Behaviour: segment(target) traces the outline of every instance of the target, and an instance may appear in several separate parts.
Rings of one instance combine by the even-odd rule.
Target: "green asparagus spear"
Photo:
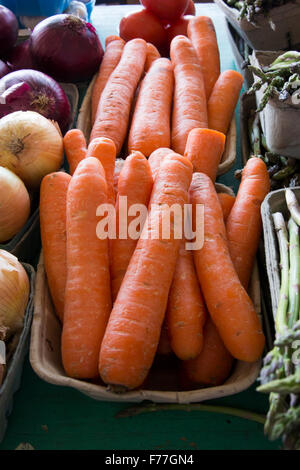
[[[290,212],[291,216],[297,225],[300,226],[300,207],[294,192],[290,189],[288,187],[285,191],[285,196],[287,205]]]
[[[281,274],[281,286],[279,295],[279,299],[275,321],[275,326],[277,334],[281,334],[285,332],[287,328],[287,313],[288,303],[289,281],[289,269],[288,246],[288,235],[285,222],[283,216],[279,211],[273,214],[274,227],[277,233],[279,245],[280,258]]]
[[[286,166],[286,167],[282,169],[277,172],[272,176],[275,181],[280,181],[294,174],[296,170],[295,167],[290,166]]]
[[[278,70],[282,69],[289,68],[295,64],[298,64],[300,61],[300,53],[297,51],[287,51],[276,58],[268,68],[268,70]]]
[[[289,296],[288,319],[288,326],[291,328],[298,319],[299,315],[300,299],[300,255],[299,232],[299,227],[291,217],[288,223],[289,237],[289,262],[290,266],[289,281]]]

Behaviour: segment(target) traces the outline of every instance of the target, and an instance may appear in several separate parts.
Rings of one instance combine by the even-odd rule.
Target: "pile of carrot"
[[[57,315],[62,325],[62,362],[66,375],[79,379],[99,379],[112,390],[119,393],[142,387],[156,358],[168,354],[177,357],[185,380],[195,385],[213,386],[222,384],[230,374],[235,360],[254,362],[260,358],[264,347],[264,337],[258,316],[247,291],[261,232],[260,206],[269,189],[267,166],[257,157],[251,158],[243,170],[241,183],[236,197],[217,193],[215,186],[218,168],[225,146],[226,137],[242,85],[241,75],[234,71],[220,72],[219,52],[213,23],[209,17],[196,17],[189,22],[188,37],[176,36],[171,43],[170,59],[162,58],[154,47],[139,38],[126,43],[117,36],[107,37],[104,58],[94,83],[92,99],[92,128],[88,140],[79,129],[71,129],[64,137],[65,154],[69,165],[69,173],[57,172],[44,177],[41,187],[41,233],[45,268],[50,292]],[[163,218],[175,203],[184,217],[184,206],[189,203],[192,208],[192,226],[197,227],[196,215],[199,205],[204,206],[204,246],[190,250],[184,231],[178,238],[176,224],[171,222],[169,237],[163,237]],[[142,205],[146,210],[144,218],[138,218],[138,236],[133,239],[128,232],[130,225],[136,223],[136,215],[129,209],[134,205]],[[116,228],[103,237],[105,224],[111,225]],[[118,215],[125,210],[127,222],[125,226]]]

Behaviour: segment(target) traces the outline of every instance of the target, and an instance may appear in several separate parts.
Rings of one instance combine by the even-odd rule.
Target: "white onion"
[[[0,165],[8,168],[20,177],[28,188],[37,190],[43,177],[47,174],[58,170],[61,166],[63,158],[63,139],[58,127],[53,122],[36,112],[30,111],[18,111],[9,114],[0,119]]]
[[[28,276],[24,268],[15,256],[9,253],[4,250],[0,250],[0,339],[5,340],[22,329],[24,322],[24,317],[29,297],[30,286]]]
[[[30,199],[29,194],[24,184],[20,178],[7,168],[0,167],[0,243],[6,242],[16,235],[24,225],[28,218],[30,213]]]

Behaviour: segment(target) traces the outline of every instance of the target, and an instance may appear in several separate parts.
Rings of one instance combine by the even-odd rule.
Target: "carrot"
[[[126,197],[127,209],[124,211],[127,218],[127,227],[129,227],[130,223],[137,217],[133,215],[129,216],[128,212],[133,204],[141,204],[147,207],[150,199],[153,184],[153,180],[150,167],[146,158],[139,152],[134,152],[128,156],[121,171],[118,183],[118,193],[116,205],[116,213],[117,235],[116,239],[111,240],[111,249],[110,253],[111,261],[111,276],[112,294],[113,302],[116,298],[119,290],[128,267],[131,258],[137,243],[137,239],[132,239],[126,229],[126,238],[121,238],[119,231],[120,225],[124,222],[118,219],[123,215],[120,211],[120,197]]]
[[[237,273],[243,286],[247,289],[251,275],[254,261],[257,251],[262,231],[262,224],[260,208],[265,197],[270,190],[270,180],[266,165],[259,157],[251,157],[247,162],[242,172],[242,179],[237,194],[237,196],[226,223],[226,227],[230,253]]]
[[[92,140],[89,144],[87,151],[87,157],[94,157],[98,159],[101,163],[105,172],[105,176],[107,185],[107,195],[108,203],[115,205],[114,179],[114,175],[116,156],[116,147],[114,143],[111,139],[103,137],[99,137]]]
[[[174,77],[172,65],[169,59],[165,58],[160,58],[153,63],[142,82],[133,115],[128,138],[128,146],[129,152],[136,151],[140,151],[147,157],[155,150],[162,147],[169,147],[171,143],[171,137],[170,120],[174,81]]]
[[[204,334],[203,347],[201,353],[196,358],[183,362],[182,365],[185,377],[190,381],[204,386],[217,386],[223,384],[230,374],[234,362],[233,358],[224,345],[216,327],[210,317],[208,317],[204,327]]]
[[[143,383],[153,362],[158,345],[167,304],[168,295],[172,280],[179,248],[180,240],[175,237],[174,224],[170,224],[170,237],[162,236],[162,221],[171,206],[176,203],[182,211],[188,199],[187,194],[192,174],[192,166],[188,160],[179,155],[171,155],[166,157],[161,166],[157,177],[155,181],[149,205],[148,216],[112,310],[100,351],[99,366],[100,375],[105,383],[112,385],[121,391],[138,387]]]
[[[64,135],[63,140],[64,146],[64,150],[69,166],[69,171],[72,176],[76,169],[77,165],[86,157],[87,147],[86,141],[84,135],[81,130],[77,129],[71,129]]]
[[[216,180],[218,170],[218,166],[221,160],[225,145],[225,135],[217,131],[211,129],[201,128],[195,128],[190,131],[187,141],[184,154],[193,164],[194,172],[202,172],[209,176],[213,182]]]
[[[145,72],[148,72],[153,62],[157,59],[161,57],[160,53],[156,47],[151,43],[147,43],[147,53],[145,65]]]
[[[92,156],[83,160],[78,166],[70,183],[67,195],[67,278],[65,296],[64,320],[61,345],[63,366],[67,375],[76,378],[93,378],[98,376],[98,359],[101,343],[111,309],[111,298],[107,239],[97,238],[96,231],[97,222],[96,211],[99,205],[107,202],[107,190],[104,171],[100,162]]]
[[[199,60],[190,40],[187,37],[179,35],[174,38],[171,42],[170,51],[171,61],[174,68],[175,83],[173,103],[172,122],[172,131],[171,135],[172,149],[177,152],[183,155],[189,132],[194,128],[201,127],[208,128],[207,105],[203,76]]]
[[[220,202],[223,214],[224,222],[226,222],[232,208],[235,201],[235,197],[236,196],[225,193],[218,193],[219,202]]]
[[[216,82],[220,74],[220,57],[216,34],[213,22],[210,17],[203,16],[199,16],[190,19],[187,29],[187,34],[195,49],[202,69],[207,100],[208,100]]]
[[[208,127],[221,132],[226,135],[228,131],[231,121],[234,115],[235,108],[237,104],[239,96],[243,83],[243,77],[239,72],[232,70],[227,70],[222,72],[214,86],[208,102]]]
[[[92,125],[94,124],[101,95],[111,74],[115,69],[119,62],[124,48],[125,42],[124,40],[117,36],[108,36],[105,41],[105,50],[104,54],[98,73],[97,77],[94,84],[92,92],[91,107],[91,121]]]
[[[202,173],[194,173],[190,191],[190,201],[193,206],[193,221],[195,225],[196,204],[204,204],[204,243],[202,248],[193,251],[195,264],[201,289],[203,293],[206,305],[211,316],[226,347],[234,358],[249,362],[256,361],[262,354],[265,342],[264,336],[259,319],[252,302],[239,279],[230,256],[221,206],[214,186],[210,178]]]
[[[197,276],[194,265],[192,252],[185,249],[185,239],[181,243],[169,296],[166,318],[171,347],[173,351],[179,359],[184,360],[192,359],[201,353],[203,343],[203,328],[206,317],[206,309],[200,289]]]
[[[43,178],[40,189],[40,225],[44,264],[51,296],[58,317],[63,322],[64,309],[65,287],[67,274],[66,251],[66,212],[67,190],[72,176],[64,172],[55,172],[47,175]]]
[[[137,38],[130,41],[125,44],[120,61],[110,76],[108,81],[102,93],[98,107],[96,119],[92,129],[90,141],[97,137],[107,137],[114,141],[117,151],[118,156],[125,140],[129,123],[130,111],[136,88],[143,73],[147,50],[147,43],[142,39]]]
[[[153,179],[155,180],[161,164],[163,160],[166,156],[175,152],[171,149],[162,147],[152,152],[148,159],[149,164],[151,168]]]

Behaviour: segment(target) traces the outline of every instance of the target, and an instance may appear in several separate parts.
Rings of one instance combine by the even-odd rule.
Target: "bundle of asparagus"
[[[261,127],[258,113],[254,110],[252,110],[248,120],[248,132],[251,154],[260,158],[265,162],[267,166],[271,184],[271,190],[276,190],[285,187],[294,187],[300,185],[300,160],[293,158],[288,158],[284,156],[273,153],[267,148],[266,140]]]
[[[257,109],[258,112],[262,111],[271,97],[277,96],[279,100],[285,102],[288,98],[292,97],[295,104],[300,104],[300,52],[296,51],[287,51],[279,56],[267,67],[260,68],[250,64],[248,65],[248,69],[258,78],[247,92],[249,94],[253,93],[265,86],[262,98]]]
[[[269,409],[265,425],[265,431],[271,440],[282,437],[286,448],[300,450],[300,239],[299,235],[300,217],[300,206],[293,191],[288,188],[284,191],[290,219],[286,222],[281,211],[273,214],[274,227],[277,234],[280,258],[281,282],[278,305],[275,320],[275,339],[273,349],[265,356],[259,379],[261,385],[256,389],[260,392],[269,393]]]
[[[239,20],[244,18],[251,23],[255,24],[255,17],[260,14],[268,15],[271,9],[285,4],[292,0],[225,0],[228,5],[240,11]],[[270,17],[269,21],[272,27],[274,26]]]

